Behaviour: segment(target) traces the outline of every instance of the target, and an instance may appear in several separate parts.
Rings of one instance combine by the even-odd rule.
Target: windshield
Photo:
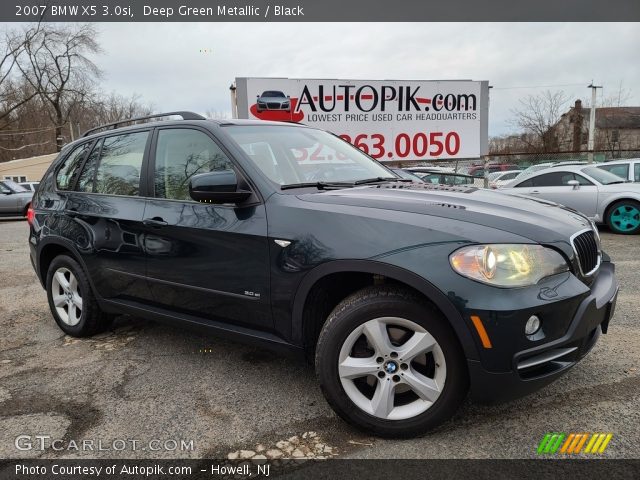
[[[604,185],[619,183],[623,183],[627,180],[623,178],[608,171],[600,169],[596,167],[587,167],[582,169],[583,172],[587,174],[598,182]]]
[[[279,91],[264,91],[261,96],[264,97],[285,97],[284,93]]]
[[[17,183],[11,180],[5,180],[1,182],[8,188],[11,189],[11,190],[16,193],[27,192],[30,191]]]
[[[228,134],[245,152],[258,168],[272,181],[282,186],[287,185],[313,182],[332,183],[353,182],[377,178],[398,178],[395,174],[363,153],[357,148],[330,133],[321,130],[291,126],[264,125],[240,126],[225,126]]]

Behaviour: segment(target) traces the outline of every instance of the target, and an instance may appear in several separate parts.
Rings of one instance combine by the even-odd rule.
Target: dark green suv
[[[31,260],[47,294],[54,319],[68,335],[88,336],[107,328],[114,315],[126,313],[299,352],[314,360],[319,381],[327,400],[341,417],[362,429],[384,436],[410,436],[422,433],[452,416],[469,391],[474,399],[486,401],[513,398],[544,386],[574,365],[589,351],[612,317],[618,287],[611,261],[601,250],[597,228],[581,214],[549,203],[466,186],[440,186],[407,181],[331,133],[295,124],[240,120],[210,121],[190,112],[178,112],[183,120],[107,125],[66,146],[44,177],[34,197],[29,217]]]

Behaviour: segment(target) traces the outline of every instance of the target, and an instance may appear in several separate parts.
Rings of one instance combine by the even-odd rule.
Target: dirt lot
[[[407,441],[388,441],[366,437],[342,423],[327,406],[316,384],[313,369],[302,362],[215,338],[208,338],[129,317],[119,317],[112,331],[94,338],[80,340],[65,336],[56,326],[47,307],[46,296],[28,262],[27,224],[23,221],[0,221],[0,438],[0,458],[39,457],[151,458],[170,457],[194,458],[248,456],[255,452],[271,455],[305,455],[370,458],[534,458],[536,446],[546,432],[612,432],[614,436],[604,457],[640,458],[640,325],[640,237],[626,237],[603,233],[604,246],[616,263],[621,287],[617,310],[609,330],[587,358],[557,382],[526,399],[491,407],[466,403],[454,420],[425,437]],[[15,445],[17,435],[28,435],[34,448],[19,450]],[[82,452],[73,448],[73,441],[93,440],[95,449]],[[57,450],[41,447],[34,435],[49,435],[44,444],[58,438]]]

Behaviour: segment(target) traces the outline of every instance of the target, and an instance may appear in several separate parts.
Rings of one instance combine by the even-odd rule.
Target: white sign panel
[[[266,78],[237,78],[236,82],[237,116],[242,118],[298,122],[330,131],[352,143],[380,161],[429,160],[452,158],[478,158],[487,153],[488,137],[488,81],[387,81]]]

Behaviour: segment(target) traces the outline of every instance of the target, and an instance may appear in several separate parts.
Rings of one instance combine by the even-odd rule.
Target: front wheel
[[[614,233],[623,234],[633,234],[640,233],[640,203],[632,200],[624,200],[614,203],[608,210],[606,217],[606,222],[609,227]]]
[[[322,390],[329,404],[343,419],[361,429],[379,436],[392,437],[409,437],[425,433],[453,415],[465,397],[468,387],[468,376],[463,354],[454,333],[444,317],[430,303],[399,288],[391,287],[370,287],[353,294],[338,305],[330,315],[321,332],[316,351],[316,369]]]

